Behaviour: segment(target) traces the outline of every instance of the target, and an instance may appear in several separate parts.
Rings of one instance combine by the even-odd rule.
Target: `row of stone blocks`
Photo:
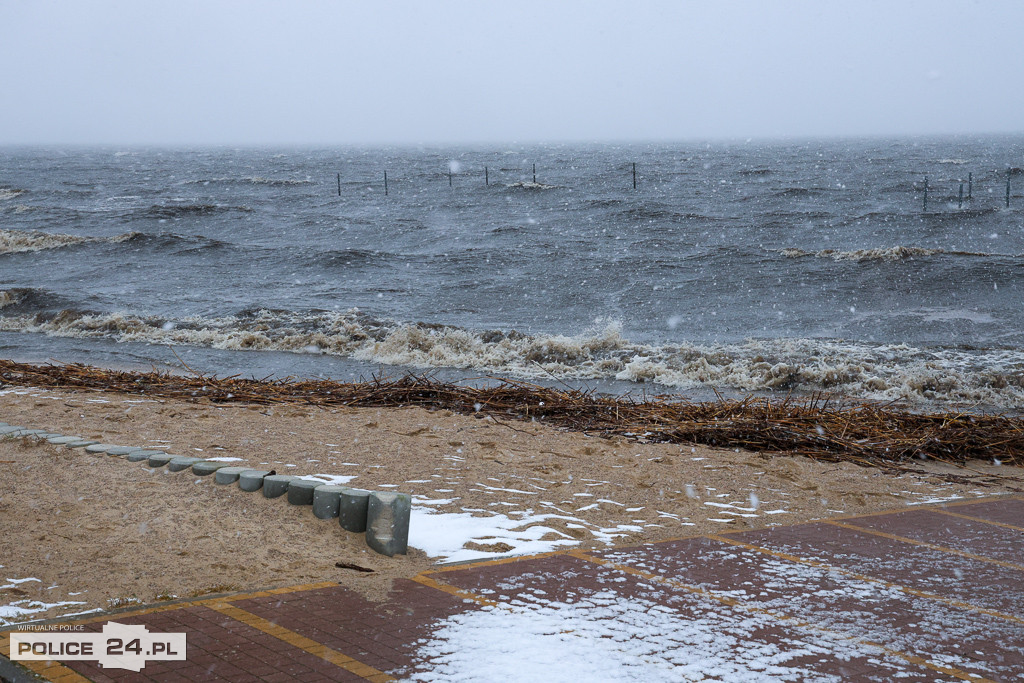
[[[365,533],[367,544],[376,552],[389,556],[407,553],[411,499],[408,494],[393,492],[375,492],[334,485],[290,475],[279,475],[266,471],[192,457],[171,455],[161,451],[99,443],[91,440],[12,425],[0,421],[0,438],[28,437],[71,448],[83,448],[87,451],[123,457],[132,462],[144,462],[151,467],[166,467],[171,471],[183,471],[187,469],[200,476],[214,475],[215,484],[228,485],[236,483],[244,491],[261,491],[265,498],[286,497],[289,503],[295,505],[311,505],[315,517],[328,520],[337,518],[341,527],[350,532]]]

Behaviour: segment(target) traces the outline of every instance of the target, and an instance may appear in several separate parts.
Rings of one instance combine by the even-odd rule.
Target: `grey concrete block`
[[[390,557],[396,554],[407,554],[409,523],[411,511],[411,498],[408,494],[393,492],[372,492],[369,498],[366,537],[367,544],[375,551]]]
[[[83,439],[80,441],[70,442],[64,445],[70,449],[78,448],[82,448],[99,443],[95,440]]]
[[[108,449],[114,448],[117,446],[113,444],[101,443],[90,445],[85,447],[85,451],[92,453],[106,453]]]
[[[167,464],[171,460],[178,456],[165,453],[161,455],[153,455],[148,458],[147,462],[150,467],[162,467]]]
[[[203,459],[189,456],[176,456],[167,463],[168,471],[177,472],[192,468],[194,464],[202,461]]]
[[[166,452],[155,450],[138,450],[127,455],[126,458],[129,462],[138,462],[149,459],[150,457],[155,456],[166,455]]]
[[[293,505],[312,505],[314,492],[316,487],[323,485],[323,481],[308,480],[310,479],[295,478],[289,485],[287,493],[289,503]]]
[[[36,435],[46,433],[44,430],[30,429],[22,427],[4,434],[5,437],[12,438],[18,438],[35,436]]]
[[[69,436],[63,435],[61,436],[52,437],[47,439],[48,443],[56,445],[62,445],[83,440],[81,436]]]
[[[202,460],[193,464],[192,469],[193,473],[200,476],[206,476],[212,474],[222,468],[230,466],[230,463],[226,462]]]
[[[17,426],[7,425],[7,426],[0,428],[0,436],[13,433],[22,431],[25,428],[21,426]]]
[[[323,519],[337,518],[339,514],[340,494],[346,487],[335,485],[322,484],[314,489],[312,506],[314,515],[318,518]]]
[[[139,451],[144,449],[139,447],[117,446],[106,451],[109,455],[116,456],[126,456],[132,453]]]
[[[291,482],[298,478],[290,475],[270,475],[263,478],[263,495],[267,498],[275,498],[284,495],[287,491]]]
[[[361,533],[366,530],[368,505],[370,492],[365,490],[344,487],[339,497],[339,523],[342,528],[349,532]]]
[[[239,475],[239,488],[248,492],[253,492],[261,489],[265,477],[271,474],[271,471],[263,470],[257,470],[249,469]]]
[[[216,484],[223,485],[231,484],[237,481],[242,473],[252,471],[247,467],[242,467],[232,466],[218,469],[214,474]]]

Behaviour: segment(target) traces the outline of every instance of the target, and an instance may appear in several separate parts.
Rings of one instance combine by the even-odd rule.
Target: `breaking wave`
[[[946,254],[962,256],[979,256],[984,257],[1001,255],[981,252],[951,251],[939,248],[931,249],[915,247],[897,246],[894,247],[845,251],[830,249],[815,251],[807,251],[796,248],[786,248],[778,252],[787,258],[801,258],[805,257],[828,258],[838,261],[854,261],[858,262],[882,260],[887,261],[896,261],[918,257]]]
[[[557,189],[558,186],[535,182],[527,181],[515,182],[508,185],[506,187],[514,189],[529,190],[537,191],[542,190],[548,190]]]
[[[314,180],[306,179],[272,178],[260,176],[253,176],[249,177],[220,177],[204,179],[198,179],[183,181],[182,185],[234,184],[248,184],[274,186],[291,186],[308,185],[313,184]]]
[[[0,291],[0,309],[8,309],[7,313],[38,315],[42,311],[53,312],[63,310],[73,306],[80,305],[80,302],[42,288],[10,288]]]
[[[24,190],[17,189],[11,188],[4,188],[0,187],[0,200],[7,200],[12,199],[24,194]]]
[[[775,192],[773,196],[781,198],[791,198],[816,197],[824,194],[827,190],[820,188],[789,187]]]
[[[134,231],[110,237],[86,237],[37,231],[20,231],[0,229],[0,254],[36,251],[70,246],[85,243],[105,242],[116,243],[134,239],[141,234]]]
[[[250,213],[253,209],[243,206],[229,206],[214,204],[158,204],[137,212],[136,215],[142,218],[173,219],[187,217],[199,217],[215,215],[236,211]]]
[[[467,369],[529,379],[548,378],[583,380],[614,379],[639,383],[653,382],[676,389],[727,388],[748,391],[828,391],[856,398],[906,401],[913,404],[966,403],[1012,408],[1024,408],[1024,351],[940,349],[815,339],[750,340],[734,344],[643,345],[626,339],[616,323],[575,336],[520,333],[516,331],[477,331],[431,323],[401,323],[378,319],[358,311],[301,313],[260,309],[242,311],[233,316],[168,318],[117,313],[98,314],[66,309],[55,312],[0,316],[0,331],[39,333],[53,336],[107,338],[118,341],[197,346],[233,350],[269,350],[344,356],[357,360],[406,367]],[[0,292],[0,301],[17,302],[19,293]]]

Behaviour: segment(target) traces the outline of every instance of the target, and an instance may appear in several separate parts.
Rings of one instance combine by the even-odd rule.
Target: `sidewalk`
[[[565,552],[443,568],[397,583],[387,603],[372,603],[332,582],[155,606],[71,621],[98,632],[107,621],[145,625],[153,632],[186,632],[188,641],[186,661],[150,661],[141,672],[101,668],[94,662],[32,663],[31,671],[53,681],[382,681],[413,676],[443,680],[468,671],[484,680],[531,679],[536,671],[552,682],[566,671],[585,681],[596,675],[611,680],[642,672],[646,680],[987,680],[1024,679],[1024,495],[905,508],[888,513],[678,540],[629,548]],[[0,659],[0,677],[18,667]],[[0,655],[9,656],[6,631],[0,639]]]

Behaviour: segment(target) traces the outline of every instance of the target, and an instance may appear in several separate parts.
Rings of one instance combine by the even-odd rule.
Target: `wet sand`
[[[534,422],[497,422],[493,418],[414,408],[320,408],[297,406],[216,405],[109,393],[10,387],[0,391],[0,420],[121,445],[153,447],[177,455],[238,458],[238,464],[295,474],[345,477],[353,487],[410,492],[417,508],[478,518],[513,520],[514,531],[456,540],[461,552],[498,555],[544,544],[577,543],[577,547],[605,547],[885,510],[936,499],[998,495],[1009,488],[949,483],[930,475],[894,475],[876,468],[700,446],[653,444],[560,431]],[[57,616],[71,612],[220,592],[335,580],[377,600],[387,594],[392,578],[415,575],[439,560],[414,547],[406,557],[385,558],[369,550],[360,534],[351,534],[301,508],[213,483],[213,478],[157,470],[117,458],[22,440],[0,440],[0,622]],[[1016,478],[1016,487],[1024,487],[1024,471],[978,461],[968,471],[922,462],[927,473],[998,474]],[[437,528],[412,530],[412,543],[434,544],[449,531],[443,517],[416,518]],[[373,569],[372,573],[335,567],[338,562]],[[43,609],[43,604],[76,603]]]

